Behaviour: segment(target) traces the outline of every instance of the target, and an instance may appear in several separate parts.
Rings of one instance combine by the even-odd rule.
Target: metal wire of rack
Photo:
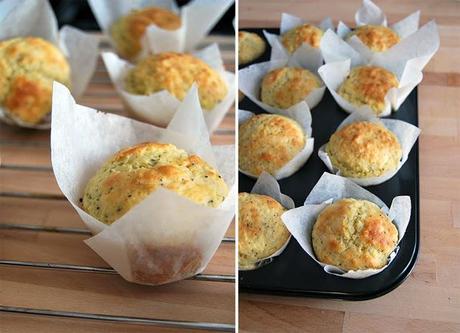
[[[49,310],[51,309],[39,309],[20,307],[16,307],[0,305],[0,312],[5,312],[67,318],[94,320],[109,322],[120,322],[132,324],[140,324],[182,329],[197,329],[219,331],[234,331],[235,326],[231,324],[172,320],[115,315]],[[54,263],[34,262],[0,259],[0,266],[11,266],[41,269],[62,270],[91,273],[118,274],[113,268]],[[23,224],[16,224],[0,223],[0,229],[12,229],[39,232],[65,233],[91,235],[91,231],[81,228],[71,228],[42,226]],[[217,282],[235,283],[235,275],[211,274],[199,274],[187,279],[191,280]],[[28,198],[36,198],[37,196],[24,193],[15,193],[15,197]],[[223,242],[230,243],[234,243],[235,239],[231,237],[224,237]],[[4,193],[0,192],[0,197],[5,197],[12,196],[8,193]]]

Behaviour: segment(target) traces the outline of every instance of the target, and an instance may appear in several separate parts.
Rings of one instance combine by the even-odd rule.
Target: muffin
[[[283,67],[271,71],[264,76],[261,85],[261,101],[273,107],[282,109],[286,109],[304,100],[313,90],[318,88],[321,86],[321,82],[318,76],[309,71],[309,70],[297,67]]]
[[[10,116],[28,124],[38,124],[51,110],[53,81],[57,81],[69,87],[71,73],[69,64],[60,50],[48,41],[35,37],[21,37],[0,41],[0,105]]]
[[[361,178],[376,177],[381,176],[389,172],[396,170],[400,162],[402,155],[402,148],[395,134],[380,124],[366,121],[354,122],[340,129],[332,135],[326,147],[326,151],[331,161],[333,166],[339,170],[341,175],[345,177]]]
[[[375,52],[381,52],[386,50],[390,48],[400,42],[400,38],[396,32],[389,28],[384,26],[378,25],[364,25],[357,28],[348,35],[346,39],[350,39],[351,37],[356,35],[369,49]]]
[[[266,48],[266,44],[264,40],[260,36],[255,33],[248,32],[244,31],[239,31],[238,36],[238,54],[239,64],[243,65],[253,61],[258,58],[264,53]]]
[[[166,9],[154,7],[148,7],[140,10],[133,10],[130,14],[121,17],[116,21],[114,22],[110,28],[110,33],[115,45],[117,52],[122,56],[128,59],[133,59],[137,57],[141,50],[141,39],[149,25],[155,25],[165,30],[178,30],[181,26],[181,18],[174,13]]]
[[[192,201],[205,206],[216,207],[224,200],[228,192],[227,186],[217,171],[196,155],[189,155],[184,151],[171,144],[150,142],[141,144],[121,150],[103,164],[93,177],[89,181],[85,189],[82,201],[83,209],[98,220],[109,225],[122,216],[148,196],[152,192],[161,187],[172,191]]]
[[[281,216],[286,210],[281,204],[269,196],[257,194],[239,193],[238,237],[239,269],[246,269],[255,268],[259,261],[272,255],[284,246],[291,235],[281,220]]]
[[[283,34],[281,40],[283,45],[287,50],[291,54],[295,52],[304,42],[315,48],[319,48],[321,39],[324,33],[321,29],[313,25],[307,24],[303,24],[292,29]]]
[[[128,246],[128,256],[130,260],[132,276],[133,280],[138,283],[158,285],[184,279],[191,276],[195,275],[203,265],[203,261],[202,250],[190,244],[164,245],[154,244],[145,244],[140,252],[139,246]]]
[[[294,120],[283,116],[271,114],[262,114],[254,116],[239,126],[239,139],[238,143],[239,161],[239,169],[253,176],[258,176],[264,171],[273,175],[291,160],[304,148],[306,141],[305,134],[301,126]]]
[[[149,56],[138,63],[134,68],[129,71],[124,80],[125,90],[132,94],[143,95],[147,95],[166,90],[178,99],[183,100],[193,83],[197,83],[200,102],[203,109],[207,111],[211,110],[226,97],[228,90],[227,84],[219,73],[201,60],[189,54],[167,52]]]
[[[381,67],[373,66],[357,66],[359,67],[352,68],[349,74],[340,87],[338,91],[339,95],[352,104],[359,107],[365,105],[369,106],[377,115],[381,114],[384,110],[385,104],[385,96],[391,88],[396,88],[399,86],[399,82],[396,76],[391,72]]]
[[[381,210],[377,205],[369,201],[346,198],[337,201],[327,206],[319,215],[313,227],[312,236],[313,249],[318,260],[323,263],[336,266],[346,271],[353,270],[376,269],[384,267],[388,262],[388,257],[394,250],[398,241],[398,230],[388,217]]]

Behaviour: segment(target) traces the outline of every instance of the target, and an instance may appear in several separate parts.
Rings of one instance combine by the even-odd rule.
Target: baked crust
[[[321,87],[321,82],[319,78],[309,70],[297,67],[283,67],[271,71],[264,76],[261,85],[261,101],[273,107],[284,109],[286,109],[302,101],[315,89]]]
[[[273,254],[283,247],[289,238],[290,234],[281,219],[281,215],[287,210],[281,204],[269,196],[257,194],[239,193],[238,238],[239,264],[239,268],[251,268],[260,260]]]
[[[390,48],[400,42],[400,38],[396,32],[389,28],[384,26],[378,25],[364,25],[357,28],[348,35],[348,39],[355,35],[370,49],[375,52],[381,52],[386,50]]]
[[[164,90],[166,90],[180,100],[183,100],[193,83],[197,83],[200,102],[204,110],[211,110],[226,97],[228,90],[227,84],[219,73],[201,60],[189,54],[176,53],[172,52],[166,52],[147,57],[138,63],[127,75],[125,79],[125,89],[132,94],[147,95]]]
[[[162,187],[175,192],[199,204],[211,207],[217,207],[225,198],[228,192],[227,186],[217,170],[209,165],[197,155],[189,155],[184,151],[171,144],[149,142],[121,150],[105,163],[101,167],[88,183],[83,196],[83,209],[98,220],[109,225],[122,216],[158,188]]]
[[[313,25],[309,24],[303,24],[292,29],[286,32],[282,37],[282,43],[287,50],[291,54],[297,50],[304,42],[315,48],[319,48],[321,39],[324,33],[321,29]]]
[[[402,149],[397,137],[389,130],[382,125],[371,122],[363,121],[352,123],[340,129],[332,135],[326,147],[326,150],[334,167],[340,170],[340,174],[345,177],[364,178],[381,176],[387,173],[397,169],[402,156]]]
[[[70,67],[66,59],[60,50],[51,43],[40,38],[32,37],[23,37],[0,41],[0,105],[13,117],[30,124],[37,124],[51,111],[52,89],[53,81],[57,81],[69,87],[70,85]]]
[[[165,30],[178,30],[181,26],[181,18],[173,12],[163,8],[153,7],[149,7],[139,10],[134,10],[129,14],[120,18],[111,25],[110,32],[118,53],[123,57],[132,60],[141,52],[141,40],[148,26],[153,24]]]
[[[367,105],[378,115],[382,113],[385,106],[385,96],[391,88],[396,88],[399,86],[399,82],[396,76],[391,72],[382,67],[372,66],[359,66],[351,69],[349,74],[340,87],[338,93],[345,99],[352,104],[358,106]]]
[[[320,262],[336,266],[346,271],[351,270],[376,269],[382,268],[387,264],[389,255],[394,251],[398,240],[398,231],[396,227],[377,205],[365,200],[357,200],[348,198],[339,200],[328,206],[320,213],[313,227],[312,236],[313,249],[317,258]]]
[[[239,64],[243,65],[253,61],[261,56],[265,52],[266,46],[265,42],[258,34],[245,31],[239,31],[238,36],[238,54]]]
[[[305,134],[299,124],[294,120],[283,116],[270,114],[260,114],[254,116],[242,124],[239,128],[239,168],[243,171],[255,176],[259,175],[264,171],[273,175],[282,167],[297,155],[305,147]]]

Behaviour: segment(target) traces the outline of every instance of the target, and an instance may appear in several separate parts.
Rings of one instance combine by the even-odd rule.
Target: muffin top
[[[363,178],[382,176],[387,173],[397,169],[402,156],[402,150],[396,135],[381,124],[365,121],[352,123],[340,129],[331,136],[326,148],[328,154],[333,166],[339,170],[341,175],[346,177]]]
[[[239,261],[239,267],[243,269],[254,268],[257,262],[273,254],[281,248],[282,248],[289,238],[290,234],[281,219],[281,215],[287,210],[281,204],[269,196],[257,194],[239,193],[238,243]]]
[[[125,78],[125,90],[133,94],[147,95],[164,90],[166,90],[180,100],[184,99],[188,91],[194,82],[197,83],[200,102],[203,109],[208,110],[212,109],[226,97],[228,91],[227,84],[219,73],[201,60],[189,54],[167,52],[148,56],[138,63],[135,67],[130,70]]]
[[[33,124],[37,124],[51,111],[52,91],[53,81],[57,81],[70,87],[70,67],[66,59],[60,50],[50,42],[36,37],[23,37],[0,41],[0,105],[13,117],[21,120],[26,123]]]
[[[346,271],[351,270],[376,269],[382,268],[387,264],[389,256],[396,246],[398,241],[398,231],[396,227],[377,205],[369,201],[346,198],[337,201],[327,206],[319,215],[313,227],[312,236],[313,249],[318,260],[323,263],[336,266]]]
[[[260,114],[254,116],[239,126],[239,169],[256,177],[264,171],[274,175],[281,168],[297,155],[304,147],[306,142],[305,135],[301,126],[294,120],[283,116],[271,114]]]
[[[315,48],[319,48],[321,39],[324,33],[321,29],[313,25],[307,24],[303,24],[292,29],[283,34],[282,39],[282,43],[287,50],[291,54],[297,50],[304,42]]]
[[[384,26],[378,25],[364,25],[357,28],[348,35],[347,39],[349,39],[355,35],[370,49],[375,52],[381,52],[386,50],[390,48],[400,42],[400,38],[396,32],[389,28]]]
[[[321,87],[321,82],[319,78],[309,70],[297,67],[283,67],[271,71],[264,76],[261,85],[261,101],[273,107],[282,109],[286,109],[302,101],[315,89]]]
[[[133,10],[130,14],[121,17],[111,25],[110,29],[110,33],[118,53],[123,57],[130,59],[134,59],[139,53],[141,49],[141,39],[144,34],[147,27],[153,24],[165,30],[178,30],[181,26],[181,18],[173,12],[163,8],[152,7],[149,7],[138,10]]]
[[[114,156],[104,163],[88,183],[85,189],[83,197],[83,209],[91,215],[103,223],[110,224],[125,214],[134,206],[139,203],[159,187],[168,189],[199,204],[211,207],[217,207],[225,198],[228,192],[227,186],[217,170],[209,165],[197,155],[189,155],[183,150],[171,144],[149,142],[130,147],[117,152]]]
[[[261,56],[265,52],[266,46],[265,42],[258,34],[245,31],[239,31],[238,36],[238,54],[239,64],[243,65],[253,61]]]
[[[350,73],[339,88],[338,93],[345,99],[352,104],[359,106],[367,105],[378,115],[383,112],[385,105],[385,96],[391,88],[396,88],[399,86],[399,82],[396,76],[391,72],[382,67],[372,66],[359,66],[351,69]]]

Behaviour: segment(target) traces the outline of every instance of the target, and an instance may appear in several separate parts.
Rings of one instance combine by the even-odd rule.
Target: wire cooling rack
[[[41,235],[46,234],[53,234],[60,238],[66,235],[91,235],[89,230],[60,223],[56,225],[33,224],[20,220],[21,201],[28,202],[29,206],[24,206],[25,211],[30,205],[30,200],[39,205],[45,203],[53,203],[67,200],[59,191],[53,191],[41,186],[41,178],[53,176],[49,160],[49,131],[37,131],[17,130],[1,124],[0,133],[0,239],[8,240],[8,232],[21,232],[19,242],[25,234]],[[223,331],[235,331],[234,318],[228,322],[215,322],[212,317],[208,321],[198,320],[142,317],[120,314],[105,314],[102,308],[100,313],[62,310],[37,307],[19,306],[4,303],[3,298],[0,297],[0,312],[28,316],[53,317],[91,321],[144,325],[151,325],[166,328]],[[50,271],[55,273],[68,272],[95,274],[118,275],[111,267],[83,265],[58,262],[45,262],[30,260],[17,260],[3,256],[10,251],[6,250],[7,242],[0,246],[0,268],[14,268],[24,270]],[[122,104],[118,99],[100,59],[96,72],[83,99],[91,102],[91,107],[108,112],[123,114]],[[218,144],[234,144],[234,111],[230,111],[221,126],[214,134],[212,141]],[[211,36],[203,43],[218,42],[228,69],[234,70],[234,37]],[[205,273],[186,279],[203,283],[235,284],[235,274]],[[222,245],[232,247],[228,254],[234,250],[235,237],[229,236],[223,239]],[[15,205],[19,205],[11,219],[7,205],[11,200],[15,200]],[[233,299],[227,302],[233,309],[224,309],[234,314],[234,287],[233,292],[226,296]],[[233,253],[224,257],[226,266],[233,267]],[[108,49],[108,43],[103,41],[101,49]],[[2,291],[3,282],[0,286],[0,296]],[[3,275],[0,274],[0,283]]]

